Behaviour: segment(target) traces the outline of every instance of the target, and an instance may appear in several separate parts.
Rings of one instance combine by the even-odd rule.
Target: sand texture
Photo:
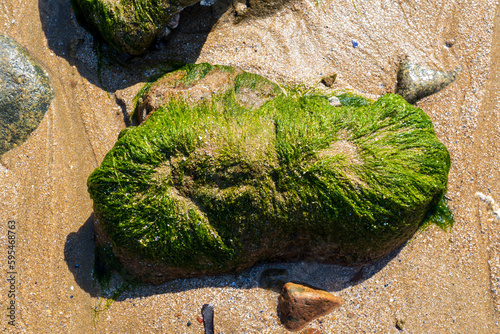
[[[286,333],[276,314],[278,292],[257,287],[260,274],[265,268],[287,268],[293,279],[323,288],[344,299],[343,306],[308,325],[325,333],[399,333],[396,323],[407,333],[499,333],[500,287],[500,222],[474,194],[479,191],[500,201],[500,13],[494,0],[447,1],[386,0],[377,1],[341,0],[309,0],[272,3],[260,10],[251,7],[245,18],[236,17],[231,1],[220,0],[212,7],[193,6],[182,11],[179,26],[164,44],[141,57],[122,57],[127,67],[104,63],[99,80],[97,55],[92,37],[77,25],[67,0],[8,0],[0,3],[0,33],[8,35],[25,47],[48,72],[55,94],[51,106],[38,127],[24,143],[0,157],[0,304],[1,308],[0,329],[8,333],[203,333],[203,325],[196,320],[204,303],[214,304],[216,333]],[[455,218],[455,226],[449,234],[433,226],[417,234],[404,246],[389,256],[371,265],[353,268],[309,263],[265,264],[238,275],[172,281],[159,286],[132,286],[107,308],[103,292],[91,282],[94,257],[92,203],[87,192],[86,178],[100,163],[128,122],[132,99],[154,70],[150,65],[165,60],[212,63],[240,67],[278,81],[313,84],[336,72],[338,81],[331,88],[349,87],[375,97],[395,90],[398,62],[405,57],[431,68],[449,70],[462,66],[462,74],[446,89],[417,103],[433,120],[437,135],[450,151],[452,162],[447,196]],[[6,282],[9,219],[16,221],[16,327],[9,325],[6,310],[10,285]]]

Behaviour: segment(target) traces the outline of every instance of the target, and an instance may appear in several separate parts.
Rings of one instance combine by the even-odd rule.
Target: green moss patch
[[[201,103],[191,103],[179,98],[171,99],[158,109],[140,126],[127,129],[88,180],[88,188],[102,228],[118,251],[151,263],[169,279],[180,269],[185,277],[201,273],[229,272],[246,268],[259,261],[306,258],[329,262],[355,264],[370,261],[387,254],[412,236],[430,212],[439,212],[440,202],[446,190],[450,159],[448,151],[436,138],[431,120],[423,111],[410,105],[399,96],[389,94],[372,103],[357,107],[331,107],[326,98],[317,95],[291,97],[281,93],[253,110],[238,101],[237,88],[232,88]],[[237,87],[258,87],[243,83],[252,76],[246,76]]]
[[[117,50],[121,52],[136,55],[143,53],[154,40],[159,32],[168,24],[179,11],[185,7],[195,3],[198,1],[184,1],[172,0],[168,1],[154,0],[70,0],[77,19],[86,29],[96,37],[105,41]]]

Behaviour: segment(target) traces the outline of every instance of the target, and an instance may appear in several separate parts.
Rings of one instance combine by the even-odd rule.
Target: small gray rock
[[[171,29],[176,29],[178,27],[180,20],[180,14],[177,14],[167,25],[168,28]]]
[[[397,81],[396,94],[400,95],[408,102],[412,104],[423,98],[438,92],[454,81],[461,72],[461,68],[451,71],[439,71],[423,67],[419,64],[413,63],[408,60],[404,60],[400,66],[397,75]]]
[[[339,107],[337,106],[342,106],[342,105],[338,97],[334,96],[333,96],[329,98],[328,97],[329,104],[332,106]]]
[[[0,155],[24,142],[38,126],[46,112],[54,95],[48,76],[40,66],[21,45],[9,37],[0,34]]]

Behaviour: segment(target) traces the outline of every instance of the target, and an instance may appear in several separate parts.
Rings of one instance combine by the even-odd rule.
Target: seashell
[[[397,75],[397,81],[396,94],[400,95],[408,102],[412,104],[423,98],[438,92],[453,82],[462,71],[461,67],[451,71],[439,71],[427,68],[415,63],[413,63],[408,60],[404,60],[400,66]]]

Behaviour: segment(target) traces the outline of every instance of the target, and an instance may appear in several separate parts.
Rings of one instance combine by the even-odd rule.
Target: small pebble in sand
[[[353,40],[352,39],[352,44],[353,48],[357,48],[359,45],[359,43],[357,41]]]
[[[203,317],[199,316],[198,315],[196,319],[200,324],[203,323]]]
[[[404,320],[400,319],[397,319],[395,325],[398,330],[402,331],[404,328],[404,324],[405,324]]]
[[[248,9],[247,5],[244,3],[238,1],[237,3],[236,0],[233,4],[235,11],[237,16],[241,16],[245,15]]]
[[[337,74],[335,74],[322,78],[322,82],[325,86],[330,87],[335,83],[336,78]]]
[[[333,97],[328,98],[329,104],[332,106],[337,107],[342,106],[341,102],[340,101],[336,96],[331,96]]]

